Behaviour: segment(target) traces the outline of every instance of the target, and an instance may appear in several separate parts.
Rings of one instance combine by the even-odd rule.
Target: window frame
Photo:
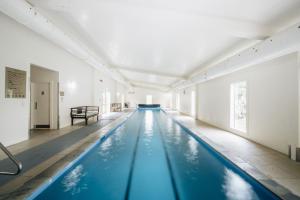
[[[193,90],[191,92],[191,108],[190,112],[191,116],[195,118],[196,116],[196,112],[197,112],[196,108],[197,108],[196,96],[196,92],[197,91]]]
[[[230,89],[230,122],[229,126],[232,131],[239,134],[248,134],[249,124],[249,92],[248,81],[244,80],[240,80],[242,81],[236,81],[231,83],[230,86],[229,91]],[[245,96],[246,102],[246,117],[245,128],[244,130],[236,127],[235,124],[235,109],[234,104],[235,106],[234,93],[233,88],[237,86],[234,86],[240,83],[245,83],[246,93],[246,98]]]

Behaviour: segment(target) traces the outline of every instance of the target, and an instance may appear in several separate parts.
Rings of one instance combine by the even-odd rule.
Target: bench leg
[[[99,120],[99,116],[97,114],[97,122]]]
[[[71,124],[73,127],[74,121],[73,123],[74,118],[71,118]]]
[[[89,124],[88,123],[88,118],[86,118],[85,121],[85,125]]]

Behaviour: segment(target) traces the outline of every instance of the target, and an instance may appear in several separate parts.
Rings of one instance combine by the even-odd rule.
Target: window
[[[231,84],[231,98],[230,123],[230,127],[239,131],[243,132],[247,132],[247,98],[246,93],[247,85],[245,81],[241,82],[239,82]]]
[[[195,91],[192,91],[191,94],[191,115],[194,116],[196,115],[196,100]]]
[[[152,95],[146,95],[146,104],[152,104]]]
[[[105,91],[104,93],[103,91],[102,96],[102,107],[101,105],[102,109],[102,113],[105,113],[106,105]]]
[[[176,95],[176,108],[179,112],[180,108],[180,95],[178,92]]]
[[[110,112],[111,100],[111,94],[108,90],[108,88],[105,88],[103,92],[102,93],[101,108],[101,112],[104,113]]]

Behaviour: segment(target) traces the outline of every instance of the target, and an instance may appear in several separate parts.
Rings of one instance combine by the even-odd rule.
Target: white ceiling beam
[[[222,51],[222,53],[217,56],[212,58],[205,62],[201,64],[201,66],[193,71],[189,74],[187,79],[191,77],[193,77],[209,68],[214,66],[228,58],[237,54],[242,51],[251,47],[257,44],[262,41],[256,41],[252,40],[254,41],[248,41],[240,42],[232,46],[227,49]]]
[[[144,81],[128,80],[133,84],[145,84],[150,85],[150,84],[155,86],[162,87],[170,87],[168,85],[156,83]]]
[[[181,76],[177,76],[169,74],[158,72],[154,72],[149,70],[137,69],[122,67],[116,67],[117,70],[122,71],[122,70],[130,72],[146,74],[147,75],[151,75],[163,77],[170,78],[172,78],[180,80],[185,80],[186,78]]]
[[[160,84],[147,82],[139,81],[130,81],[130,83],[134,86],[144,87],[148,88],[157,89],[163,91],[169,91],[171,88],[169,86]]]
[[[246,49],[207,69],[183,82],[179,82],[171,86],[175,89],[178,89],[188,87],[197,83],[200,83],[228,74],[245,68],[257,64],[282,56],[295,52],[300,51],[300,22],[283,31],[278,33],[271,37],[251,47]]]
[[[103,71],[117,81],[123,84],[128,87],[131,85],[119,74],[117,74],[108,67],[107,68],[107,63],[97,56],[87,47],[83,44],[78,41],[76,41],[66,34],[40,13],[32,6],[24,0],[0,0],[0,11],[9,16],[18,22],[24,25],[33,31],[41,35],[45,38],[61,47],[73,55],[80,59],[81,59],[94,68],[99,69]]]
[[[162,92],[167,92],[171,90],[169,89],[165,89],[152,86],[140,85],[134,85],[133,87],[137,88],[141,88],[146,89],[154,90]]]

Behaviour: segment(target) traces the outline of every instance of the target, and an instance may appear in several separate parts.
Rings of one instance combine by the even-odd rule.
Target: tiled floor
[[[33,130],[30,131],[30,139],[7,147],[10,152],[14,155],[44,143],[66,134],[83,127],[85,126],[84,122],[79,122],[73,126],[69,126],[62,128],[58,130],[41,129]],[[108,114],[103,114],[101,118],[103,120],[110,120],[116,118],[119,113],[106,113]],[[0,153],[0,160],[1,160],[7,157],[1,150]],[[88,123],[93,123],[94,119],[90,119]]]
[[[72,126],[59,130],[41,131],[43,130],[35,131],[35,132],[33,137],[27,141],[19,143],[8,148],[15,156],[21,160],[24,159],[24,169],[20,175],[12,177],[1,177],[0,181],[2,185],[0,183],[0,198],[5,197],[17,188],[23,185],[54,164],[64,157],[69,155],[71,152],[80,150],[82,145],[89,145],[98,139],[100,135],[108,131],[111,126],[117,122],[119,118],[124,118],[129,114],[121,113],[112,113],[110,114],[104,115],[102,119],[97,123],[91,122],[89,127],[84,127],[81,125]],[[60,141],[65,137],[71,138],[76,142],[67,141],[71,144],[62,148],[61,144],[56,145],[56,141]],[[35,149],[48,146],[51,149],[47,150],[46,154],[42,153],[40,156],[40,151],[36,151]],[[78,132],[75,131],[80,128],[87,129],[89,130],[80,131],[80,135],[82,132],[86,132],[86,135],[83,137],[78,137]],[[3,164],[8,160],[0,159],[0,163],[5,167],[7,165]],[[32,160],[36,163],[38,159],[42,161],[31,166]],[[52,152],[54,147],[56,153],[53,155],[47,153]],[[26,154],[29,150],[33,154]],[[29,157],[33,155],[38,155],[33,158]],[[87,131],[94,131],[89,134]],[[45,148],[41,150],[45,153]],[[25,157],[20,157],[25,153]],[[49,146],[50,142],[52,145]],[[39,157],[42,156],[42,159]]]
[[[166,112],[179,122],[212,146],[213,147],[242,168],[251,175],[272,187],[267,180],[271,180],[276,182],[280,185],[291,191],[294,194],[300,197],[300,163],[291,160],[285,155],[276,151],[241,137],[226,131],[220,129],[185,115],[171,111]],[[294,199],[294,197],[286,199]]]
[[[9,151],[14,155],[44,143],[54,139],[70,132],[78,129],[83,127],[85,125],[80,124],[76,124],[76,125],[63,128],[59,130],[41,130],[43,129],[33,131],[32,135],[30,139],[16,144],[8,147]],[[2,151],[0,154],[0,160],[1,160],[7,157],[6,156]]]

